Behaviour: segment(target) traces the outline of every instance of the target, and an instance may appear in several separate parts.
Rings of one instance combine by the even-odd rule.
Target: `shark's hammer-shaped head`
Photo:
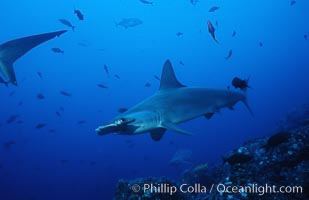
[[[126,132],[129,128],[131,123],[135,121],[134,119],[122,118],[118,118],[112,121],[112,122],[102,126],[99,126],[96,130],[96,131],[99,135],[103,135],[111,133],[117,133]]]
[[[109,123],[105,124],[107,125],[99,126],[96,130],[96,132],[100,135],[104,135],[109,133],[128,134],[136,134],[145,132],[150,131],[158,127],[159,122],[158,117],[154,113],[145,111],[140,111],[142,112],[124,113],[124,114],[117,117]]]

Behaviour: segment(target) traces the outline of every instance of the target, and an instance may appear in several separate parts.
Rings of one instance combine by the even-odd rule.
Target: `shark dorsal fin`
[[[160,86],[160,90],[173,88],[186,87],[178,81],[175,75],[174,70],[170,61],[168,59],[164,64],[161,76]]]

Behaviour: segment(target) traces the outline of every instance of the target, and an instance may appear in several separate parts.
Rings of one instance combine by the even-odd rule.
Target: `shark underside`
[[[209,119],[217,112],[226,107],[232,109],[235,104],[239,101],[243,102],[249,110],[252,114],[252,112],[247,102],[245,94],[241,92],[226,90],[220,90],[203,88],[187,87],[180,83],[175,76],[173,68],[169,60],[167,60],[164,65],[161,78],[160,89],[155,94],[118,116],[113,120],[105,125],[97,127],[96,132],[100,135],[104,135],[109,133],[113,133],[131,135],[150,132],[152,139],[156,141],[160,140],[167,129],[183,134],[190,135],[190,133],[180,128],[177,124],[202,116],[204,116]]]

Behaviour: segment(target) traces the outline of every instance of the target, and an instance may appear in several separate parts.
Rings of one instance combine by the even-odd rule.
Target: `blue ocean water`
[[[19,87],[0,85],[1,102],[0,129],[0,199],[112,199],[119,179],[131,179],[150,176],[164,176],[177,179],[184,169],[170,166],[169,161],[179,149],[188,149],[192,150],[192,163],[220,164],[222,155],[247,140],[271,134],[278,129],[278,122],[294,107],[308,102],[309,68],[309,42],[304,35],[309,35],[309,2],[305,0],[298,0],[291,6],[289,0],[215,1],[200,0],[196,5],[192,5],[189,0],[173,1],[153,0],[153,5],[145,5],[138,0],[88,1],[33,0],[29,1],[12,0],[0,2],[0,14],[1,26],[0,43],[30,35],[66,29],[68,32],[33,49],[13,64]],[[163,64],[166,59],[170,59],[180,82],[189,86],[195,86],[226,89],[235,75],[244,78],[250,77],[250,87],[247,92],[248,101],[254,113],[254,118],[242,103],[237,104],[234,111],[225,109],[209,120],[199,118],[179,125],[184,129],[194,133],[191,137],[168,131],[160,142],[154,142],[148,134],[133,136],[121,136],[112,134],[98,137],[94,129],[118,115],[118,108],[129,108],[157,91],[160,82],[153,77],[160,76]],[[115,25],[124,18],[137,18],[143,21],[142,25],[126,28]],[[215,27],[218,44],[211,38],[207,28],[207,20],[212,21]],[[67,19],[76,27],[74,32],[68,27],[58,21],[58,19]],[[73,13],[74,9],[80,9],[86,18],[80,22]],[[61,55],[50,50],[56,46],[65,52]],[[216,12],[207,12],[213,6],[221,7]],[[234,52],[230,59],[225,59],[230,49]],[[108,66],[110,77],[104,72],[104,65]],[[16,120],[10,124],[7,120],[16,115]],[[60,95],[60,91],[69,92],[71,96]],[[104,84],[109,88],[99,88],[97,84]],[[37,94],[43,94],[44,99],[37,98]],[[145,83],[150,83],[151,87],[145,87]],[[35,127],[40,124],[44,124],[42,128]],[[178,31],[184,34],[177,36]],[[232,37],[233,30],[237,34]]]

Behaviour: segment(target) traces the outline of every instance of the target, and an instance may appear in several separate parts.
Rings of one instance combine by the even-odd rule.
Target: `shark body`
[[[209,119],[217,112],[226,107],[232,109],[235,104],[239,101],[243,102],[252,114],[252,112],[247,103],[245,94],[240,92],[227,90],[220,90],[203,88],[187,87],[180,83],[177,79],[170,61],[168,59],[164,65],[161,78],[160,89],[155,94],[136,105],[127,111],[119,115],[108,124],[97,127],[96,132],[100,135],[104,135],[109,133],[113,133],[131,135],[150,132],[152,140],[158,141],[161,139],[167,129],[183,134],[189,135],[191,134],[177,126],[177,124],[202,116],[204,116]]]
[[[0,45],[0,72],[7,81],[17,86],[17,82],[13,66],[13,64],[17,59],[21,57],[28,52],[28,51],[44,42],[49,40],[66,32],[66,30],[62,30],[62,31],[53,32],[35,35],[21,38],[9,41],[4,43]]]

